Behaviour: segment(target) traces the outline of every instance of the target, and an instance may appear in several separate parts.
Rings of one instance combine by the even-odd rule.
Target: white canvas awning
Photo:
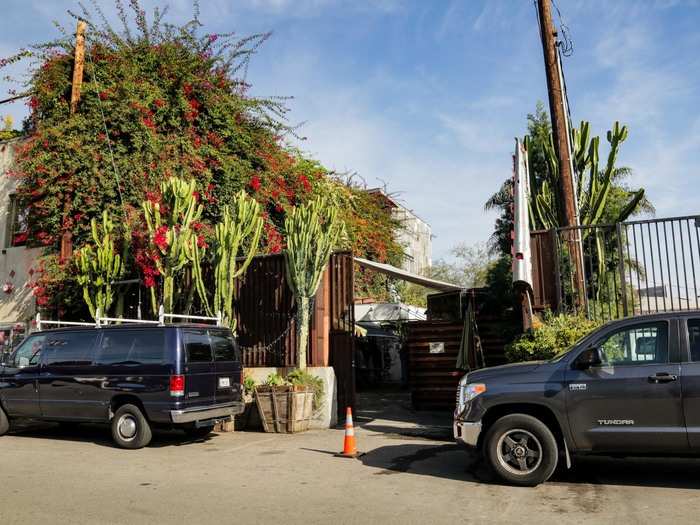
[[[433,279],[416,274],[410,272],[388,264],[380,263],[357,257],[354,257],[354,261],[363,267],[368,268],[392,277],[419,285],[429,288],[442,291],[459,291],[464,289],[462,286]]]

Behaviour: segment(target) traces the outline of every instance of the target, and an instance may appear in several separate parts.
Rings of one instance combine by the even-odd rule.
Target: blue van
[[[239,348],[231,331],[227,328],[188,324],[154,325],[123,324],[114,326],[61,328],[31,333],[0,366],[0,436],[8,432],[12,421],[25,418],[54,422],[76,422],[109,423],[114,441],[120,448],[141,449],[151,441],[153,428],[179,428],[194,438],[208,434],[216,423],[226,421],[243,411],[241,376],[242,370]]]

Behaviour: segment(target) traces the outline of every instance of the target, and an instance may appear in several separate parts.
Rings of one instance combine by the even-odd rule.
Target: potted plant
[[[236,417],[236,428],[239,430],[251,430],[260,426],[260,421],[258,417],[258,413],[255,400],[255,391],[256,385],[255,380],[251,377],[246,377],[243,382],[243,401],[245,405],[243,413]]]
[[[255,386],[255,399],[265,432],[288,433],[302,432],[308,430],[314,412],[322,402],[324,394],[322,381],[303,370],[298,369],[290,372],[285,379],[281,375],[274,373],[269,375],[264,385]]]

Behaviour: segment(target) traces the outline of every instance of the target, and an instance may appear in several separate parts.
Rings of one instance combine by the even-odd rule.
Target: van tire
[[[1,406],[0,407],[0,436],[1,436],[7,433],[10,429],[10,425],[9,420],[6,414]]]
[[[148,445],[152,438],[152,433],[150,425],[140,409],[136,405],[126,404],[118,408],[115,413],[111,423],[111,427],[113,439],[117,446],[126,449],[139,449]]]
[[[500,418],[489,428],[484,439],[484,451],[486,459],[496,474],[504,481],[510,484],[522,486],[535,486],[548,480],[555,470],[558,462],[558,449],[556,440],[550,429],[540,420],[532,416],[524,414],[511,414]]]

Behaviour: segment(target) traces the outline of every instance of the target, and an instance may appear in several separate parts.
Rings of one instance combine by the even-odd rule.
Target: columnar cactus
[[[285,255],[287,280],[295,296],[297,303],[299,319],[298,342],[298,367],[302,369],[306,368],[311,302],[319,286],[323,272],[327,266],[333,250],[338,244],[344,234],[344,225],[338,216],[338,209],[330,206],[326,200],[319,197],[302,206],[293,208],[284,221],[287,239],[287,247]]]
[[[91,228],[93,244],[87,244],[75,252],[75,261],[78,271],[77,279],[83,290],[83,297],[89,309],[91,316],[95,319],[97,310],[106,315],[114,299],[112,288],[112,283],[121,276],[123,268],[122,258],[117,252],[115,245],[113,234],[115,228],[106,210],[102,216],[102,223],[100,229],[95,218],[91,219]]]
[[[577,193],[580,224],[585,226],[598,224],[604,210],[611,188],[611,184],[616,174],[616,162],[620,146],[628,136],[628,128],[615,122],[612,130],[607,131],[607,139],[610,145],[610,149],[605,167],[601,170],[599,164],[599,137],[590,138],[590,123],[582,121],[579,128],[572,131],[573,166],[577,181]],[[533,181],[530,202],[530,214],[534,229],[550,229],[560,226],[560,211],[558,191],[558,166],[553,148],[550,144],[545,151],[549,168],[549,178],[541,181]],[[634,212],[644,196],[644,189],[639,189],[620,212],[615,222],[623,222]]]
[[[263,229],[264,222],[262,217],[260,204],[242,190],[234,197],[231,207],[224,206],[222,221],[215,226],[215,237],[216,243],[214,249],[215,282],[214,299],[214,310],[223,314],[224,323],[235,330],[235,320],[233,314],[233,299],[235,291],[235,279],[245,272],[257,251]],[[241,248],[247,251],[243,261],[238,265],[237,257]]]
[[[162,295],[165,312],[172,313],[178,292],[175,287],[175,279],[186,266],[190,266],[199,295],[207,307],[206,296],[201,278],[201,269],[200,262],[206,248],[198,239],[194,226],[201,216],[203,209],[196,196],[194,180],[187,181],[177,177],[171,177],[161,183],[162,203],[148,200],[142,205],[151,241],[159,256],[154,262],[163,279]],[[154,309],[158,307],[154,304]]]

